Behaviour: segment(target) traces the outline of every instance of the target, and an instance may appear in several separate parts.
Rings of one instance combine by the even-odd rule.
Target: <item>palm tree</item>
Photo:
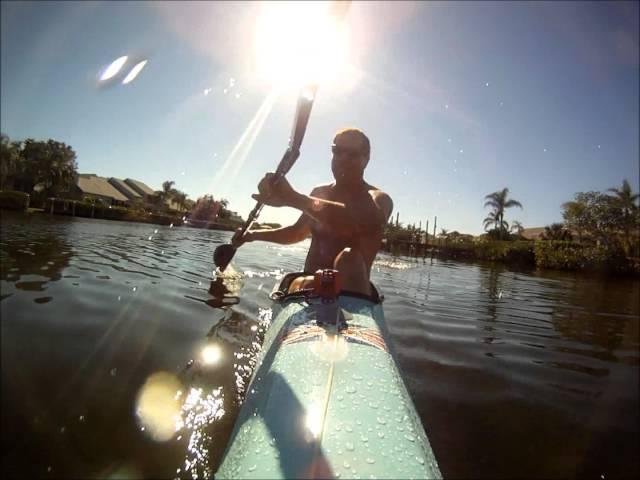
[[[640,194],[634,194],[628,181],[625,178],[621,188],[612,188],[608,189],[609,192],[614,193],[613,198],[614,204],[619,208],[622,213],[622,218],[624,234],[625,249],[628,255],[631,248],[630,235],[632,229],[634,225],[636,216],[638,212],[637,200],[640,198]]]
[[[178,207],[181,212],[185,210],[186,209],[187,195],[187,194],[181,191],[177,190],[174,191],[173,197]]]
[[[517,220],[514,220],[511,225],[511,226],[510,230],[518,235],[522,235],[524,228],[521,222]]]
[[[515,206],[523,208],[522,204],[519,201],[511,199],[507,199],[510,190],[506,187],[499,191],[494,192],[485,196],[486,201],[484,205],[485,209],[488,206],[493,208],[495,213],[494,217],[496,226],[499,228],[500,238],[502,238],[502,233],[505,232],[508,227],[504,221],[504,210]]]
[[[165,181],[162,185],[162,191],[163,199],[166,200],[171,199],[176,191],[173,187],[174,184],[175,186],[175,181]]]
[[[506,221],[500,219],[496,211],[492,211],[483,221],[483,225],[486,232],[492,224],[494,226],[494,230],[499,233],[503,230],[506,231],[510,228]]]

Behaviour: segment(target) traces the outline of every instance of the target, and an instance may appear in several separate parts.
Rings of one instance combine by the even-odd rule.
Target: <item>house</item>
[[[545,227],[536,227],[532,228],[525,228],[522,232],[522,236],[527,239],[530,240],[537,240],[541,239],[542,233],[543,235],[545,231]]]
[[[125,184],[140,195],[146,200],[147,200],[154,195],[155,191],[143,182],[129,178],[124,180]]]
[[[123,180],[112,177],[108,179],[109,183],[121,193],[126,196],[129,201],[143,200],[143,195],[142,195],[136,191],[126,183]]]
[[[82,199],[90,199],[97,200],[109,205],[125,205],[129,199],[118,190],[109,182],[107,178],[101,177],[94,174],[79,174],[77,180],[76,184],[72,192],[72,196]]]

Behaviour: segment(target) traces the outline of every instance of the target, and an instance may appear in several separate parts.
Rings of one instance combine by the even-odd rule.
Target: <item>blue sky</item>
[[[639,190],[639,129],[638,2],[354,2],[347,20],[351,38],[349,81],[338,88],[319,90],[300,158],[288,176],[295,188],[307,193],[315,184],[331,181],[330,146],[334,131],[345,126],[360,126],[371,138],[372,156],[366,175],[368,181],[391,194],[402,223],[417,223],[438,216],[438,227],[481,234],[484,195],[507,186],[525,208],[508,212],[507,220],[518,219],[528,228],[561,220],[561,204],[578,191],[601,190],[620,185],[625,177]],[[194,198],[206,193],[229,199],[232,209],[245,216],[254,204],[250,197],[263,173],[274,169],[286,147],[296,101],[294,93],[280,95],[258,124],[251,148],[236,150],[223,172],[223,166],[271,90],[253,73],[253,38],[258,2],[192,2],[1,2],[1,130],[13,139],[52,138],[70,144],[78,154],[79,172],[140,179],[156,189],[167,179]],[[96,79],[108,64],[124,54],[131,58],[124,71],[143,58],[149,61],[133,83],[99,87]],[[297,218],[295,210],[265,208],[260,220],[287,223]]]

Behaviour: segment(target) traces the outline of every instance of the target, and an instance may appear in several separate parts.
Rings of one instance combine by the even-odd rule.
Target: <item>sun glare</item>
[[[349,45],[347,31],[343,23],[330,14],[329,6],[331,2],[267,2],[261,6],[256,25],[255,48],[256,56],[256,72],[260,78],[275,87],[296,87],[313,82],[318,83],[325,87],[335,82],[344,71],[347,64]]]

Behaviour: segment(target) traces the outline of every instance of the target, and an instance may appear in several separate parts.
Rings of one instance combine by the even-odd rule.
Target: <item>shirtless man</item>
[[[372,264],[381,244],[383,229],[393,209],[393,203],[389,195],[364,181],[363,175],[370,157],[370,141],[362,131],[350,128],[339,131],[336,135],[332,147],[333,156],[331,166],[335,182],[315,187],[308,196],[295,191],[284,177],[276,182],[275,174],[269,173],[259,182],[257,194],[251,195],[254,199],[270,206],[279,207],[284,206],[296,208],[302,212],[298,220],[291,226],[269,231],[249,231],[240,239],[237,232],[232,241],[235,248],[245,242],[266,241],[281,244],[290,244],[299,242],[311,235],[311,244],[305,263],[305,272],[312,273],[319,269],[334,268],[340,271],[342,289],[368,296],[372,295],[369,277]],[[290,292],[311,286],[313,275],[296,278],[289,287]]]

